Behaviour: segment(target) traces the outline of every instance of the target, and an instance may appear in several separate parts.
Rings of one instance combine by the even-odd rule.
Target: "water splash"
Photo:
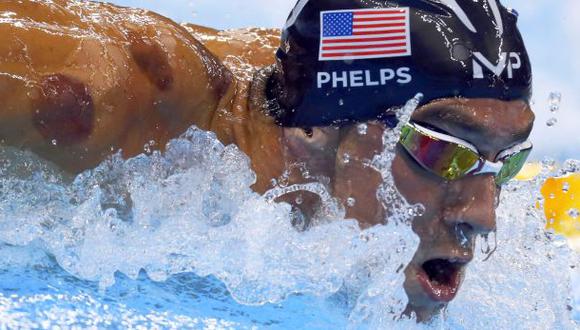
[[[42,249],[67,272],[79,278],[98,282],[103,291],[115,283],[115,273],[121,273],[135,280],[143,269],[154,281],[164,281],[174,274],[193,272],[201,276],[213,275],[223,282],[236,301],[250,306],[282,301],[290,295],[300,293],[325,297],[336,293],[355,269],[370,259],[380,260],[382,264],[400,264],[409,260],[414,248],[409,248],[407,255],[392,253],[406,235],[384,228],[375,228],[363,236],[355,220],[344,220],[344,211],[320,183],[290,186],[280,183],[262,197],[250,189],[256,178],[250,169],[248,158],[235,147],[221,145],[214,134],[191,128],[185,135],[170,142],[164,154],[154,151],[125,161],[118,154],[93,170],[83,173],[70,182],[62,177],[53,178],[34,170],[19,176],[15,171],[5,170],[0,189],[0,241],[5,244]],[[308,191],[321,195],[326,211],[320,215],[328,219],[306,232],[299,232],[292,227],[292,211],[289,205],[271,203],[275,198],[292,191]],[[404,305],[404,295],[400,289],[396,299],[400,301],[399,314]],[[388,273],[396,274],[393,268]]]
[[[455,302],[449,305],[446,329],[476,329],[489,327],[523,329],[538,328],[573,329],[578,327],[571,319],[571,312],[573,304],[571,300],[571,275],[578,267],[578,257],[569,247],[564,237],[545,231],[545,219],[541,208],[536,207],[536,202],[540,200],[539,194],[540,188],[547,178],[576,168],[569,163],[577,164],[571,160],[559,169],[552,160],[545,160],[541,173],[535,180],[527,182],[511,182],[505,187],[497,213],[498,230],[495,234],[497,242],[489,247],[484,243],[475,259],[490,261],[475,263],[469,267],[463,290],[459,292]],[[487,253],[495,249],[492,255]]]
[[[395,155],[395,151],[403,126],[407,124],[412,114],[422,99],[423,94],[417,94],[414,98],[408,101],[404,107],[395,111],[399,123],[393,130],[385,130],[382,137],[384,150],[379,154],[375,156],[370,165],[381,174],[383,181],[377,191],[377,197],[383,204],[389,213],[387,224],[370,230],[386,231],[394,235],[389,238],[395,242],[389,250],[377,249],[370,259],[373,266],[369,271],[365,268],[354,277],[355,281],[347,281],[346,285],[350,291],[358,292],[365,288],[358,296],[355,306],[350,314],[350,328],[366,328],[377,329],[398,326],[403,313],[407,307],[408,299],[403,289],[403,285],[405,278],[403,270],[413,256],[419,243],[419,239],[411,229],[410,222],[414,216],[423,212],[423,205],[410,205],[402,195],[396,189],[391,169]],[[415,322],[412,317],[405,322]],[[374,242],[381,241],[376,236]]]
[[[413,216],[423,213],[423,206],[419,205],[410,205],[397,190],[394,181],[391,170],[392,163],[394,159],[395,151],[397,145],[399,141],[401,131],[404,125],[408,123],[413,112],[417,107],[424,96],[419,93],[406,104],[401,110],[397,112],[398,125],[392,130],[385,130],[383,137],[383,146],[384,150],[372,160],[370,166],[379,172],[383,178],[383,182],[379,187],[377,193],[377,198],[389,212],[389,219],[397,223],[404,223],[412,219]]]
[[[399,113],[399,127],[383,136],[385,150],[367,164],[382,173],[384,181],[377,194],[392,214],[388,224],[361,231],[355,221],[344,219],[344,211],[321,184],[287,185],[283,176],[273,184],[274,188],[262,197],[249,189],[256,179],[250,168],[248,158],[235,147],[221,145],[213,134],[193,129],[169,144],[166,153],[151,152],[129,160],[116,156],[75,178],[67,178],[24,153],[3,151],[0,185],[0,243],[13,247],[0,249],[0,270],[45,265],[49,255],[64,270],[78,279],[98,282],[104,291],[115,290],[121,275],[137,282],[144,270],[151,279],[165,283],[182,274],[192,272],[202,277],[212,275],[221,282],[235,301],[247,305],[266,305],[301,295],[332,302],[339,312],[344,305],[344,317],[353,328],[402,328],[417,327],[413,319],[399,319],[408,300],[402,288],[404,266],[412,256],[419,242],[408,225],[411,218],[424,212],[422,205],[410,205],[395,191],[390,170],[399,130],[420,100],[415,97]],[[482,253],[468,271],[464,287],[445,313],[429,327],[464,329],[491,327],[502,328],[573,328],[568,309],[569,269],[577,266],[577,258],[557,236],[545,232],[541,213],[535,206],[540,185],[548,176],[580,171],[580,161],[568,161],[560,168],[548,159],[537,181],[510,184],[505,190],[498,213],[497,251],[484,263],[480,261],[489,256]],[[293,191],[309,191],[321,195],[327,210],[320,215],[320,224],[302,232],[292,225],[299,217],[289,205],[271,203],[276,197]],[[17,316],[22,307],[4,296],[0,301],[4,315]]]

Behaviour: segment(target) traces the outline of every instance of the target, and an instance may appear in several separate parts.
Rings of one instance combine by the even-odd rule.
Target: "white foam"
[[[16,152],[0,179],[0,243],[18,246],[30,246],[28,250],[1,248],[0,254],[10,261],[0,263],[1,268],[15,267],[15,259],[21,260],[19,265],[33,265],[47,262],[43,252],[54,257],[61,267],[78,278],[99,282],[103,289],[113,285],[116,271],[136,279],[143,268],[153,280],[162,281],[175,274],[193,272],[200,276],[213,275],[224,283],[236,301],[242,304],[257,305],[281,301],[290,295],[298,293],[322,297],[336,297],[337,292],[345,296],[348,303],[352,328],[405,328],[416,326],[413,320],[396,320],[408,302],[402,287],[404,276],[400,270],[412,257],[419,241],[408,225],[410,214],[421,212],[421,206],[408,205],[395,189],[390,174],[390,164],[398,135],[395,130],[384,135],[385,151],[373,160],[372,166],[382,173],[385,181],[377,193],[383,201],[399,210],[388,224],[361,231],[355,221],[341,218],[340,205],[328,205],[337,212],[327,212],[319,225],[305,232],[296,231],[291,224],[290,205],[271,203],[272,197],[285,192],[279,188],[262,197],[250,190],[256,176],[250,169],[248,158],[234,146],[223,146],[213,134],[192,128],[180,138],[170,142],[164,155],[157,152],[126,160],[117,155],[70,181],[45,167],[36,160],[26,160],[30,166],[15,165],[30,155]],[[470,269],[463,289],[442,318],[434,321],[434,325],[443,328],[573,328],[569,311],[569,269],[579,261],[560,240],[543,232],[544,224],[534,207],[538,182],[512,184],[504,193],[499,211],[498,250],[489,262],[474,262]],[[415,98],[401,114],[401,123],[405,122],[416,103]],[[318,185],[294,188],[323,192]]]

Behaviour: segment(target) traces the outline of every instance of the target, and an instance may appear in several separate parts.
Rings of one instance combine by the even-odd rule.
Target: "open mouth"
[[[418,272],[417,277],[424,290],[434,301],[447,303],[454,299],[461,283],[462,275],[462,271],[466,263],[447,259],[432,259],[422,264]]]

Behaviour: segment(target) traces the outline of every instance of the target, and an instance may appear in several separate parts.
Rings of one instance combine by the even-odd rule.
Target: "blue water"
[[[214,277],[201,278],[192,273],[175,275],[164,282],[151,281],[143,271],[135,281],[119,273],[115,278],[116,284],[103,292],[95,282],[81,280],[65,272],[50,260],[45,266],[21,267],[0,270],[0,326],[46,328],[53,326],[68,326],[121,328],[142,326],[146,327],[201,328],[244,328],[329,329],[344,328],[347,323],[347,314],[339,299],[325,299],[300,295],[292,296],[282,303],[256,307],[240,305],[231,296],[223,284]]]

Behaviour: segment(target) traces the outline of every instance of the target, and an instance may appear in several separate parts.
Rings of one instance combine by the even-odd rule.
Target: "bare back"
[[[144,144],[152,140],[161,146],[193,124],[208,130],[215,112],[234,89],[234,79],[229,70],[183,27],[163,17],[144,10],[117,7],[109,4],[56,0],[49,3],[30,1],[0,3],[0,98],[0,139],[3,144],[28,149],[73,172],[94,166],[108,155],[122,148],[126,157],[141,153]]]

